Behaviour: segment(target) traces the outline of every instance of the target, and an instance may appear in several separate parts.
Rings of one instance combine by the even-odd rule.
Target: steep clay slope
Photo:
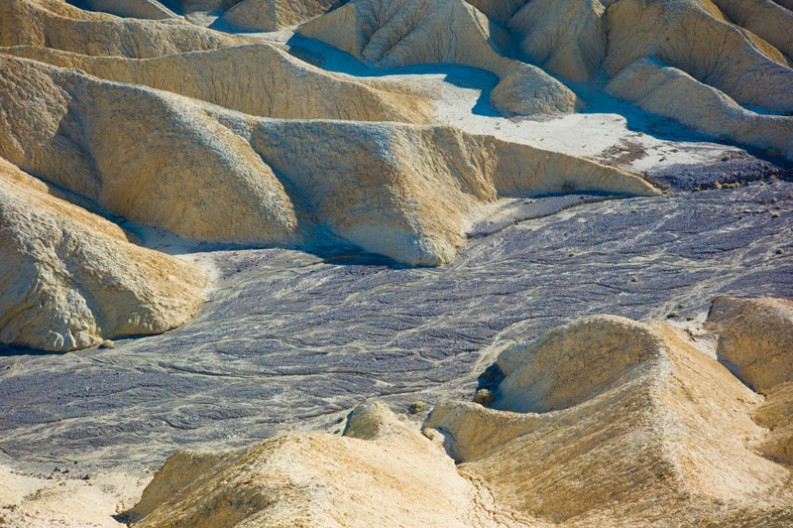
[[[769,433],[751,418],[763,401],[723,367],[687,342],[682,332],[666,323],[646,325],[619,318],[594,317],[557,329],[529,344],[515,346],[501,354],[497,363],[506,377],[498,389],[492,411],[472,404],[451,404],[436,408],[425,425],[445,432],[452,453],[461,464],[461,470],[491,483],[495,500],[504,507],[537,514],[543,519],[571,526],[700,526],[707,521],[735,525],[754,517],[757,526],[772,526],[779,513],[791,518],[790,466],[765,458],[759,447]]]
[[[317,222],[361,247],[406,263],[436,265],[451,261],[464,240],[465,215],[479,205],[503,196],[583,190],[627,194],[654,194],[654,188],[637,176],[585,160],[504,142],[488,136],[471,136],[453,128],[323,121],[286,121],[254,118],[163,92],[101,81],[72,70],[60,69],[37,62],[0,56],[0,153],[23,168],[96,201],[109,210],[140,223],[164,227],[183,237],[211,241],[287,245],[312,242]]]
[[[357,0],[299,27],[299,33],[321,40],[349,53],[370,65],[387,68],[434,63],[459,64],[481,68],[497,75],[501,81],[491,94],[491,102],[502,110],[519,114],[540,114],[549,115],[574,111],[578,102],[576,96],[561,83],[534,66],[504,57],[509,45],[508,33],[491,23],[484,14],[462,0],[401,0],[390,2],[379,0]]]
[[[733,297],[719,297],[714,301],[707,323],[718,336],[717,353],[720,361],[729,367],[745,384],[766,396],[766,401],[755,413],[755,420],[773,433],[761,446],[769,457],[793,466],[793,302],[780,299],[741,299]]]
[[[242,31],[276,31],[296,25],[309,19],[325,13],[331,9],[345,3],[341,0],[291,0],[287,1],[279,0],[244,0],[230,8],[215,24],[216,27],[226,27]]]
[[[360,121],[396,121],[412,123],[430,123],[433,104],[424,97],[387,91],[351,77],[325,72],[293,57],[277,46],[264,43],[202,52],[194,52],[149,59],[137,60],[120,57],[95,57],[30,46],[22,46],[0,49],[0,52],[36,60],[67,68],[78,68],[92,75],[118,82],[144,85],[202,100],[251,115],[284,119],[338,119]]]
[[[301,526],[323,528],[444,526],[450,528],[473,526],[518,526],[510,517],[486,511],[487,494],[457,473],[452,460],[443,454],[442,448],[400,422],[385,406],[366,403],[356,409],[349,418],[343,437],[320,434],[295,434],[283,436],[244,450],[219,454],[181,453],[170,458],[144,492],[142,500],[127,515],[138,528],[155,528],[180,526],[226,528],[247,526],[272,527]]]
[[[71,3],[84,10],[98,11],[121,17],[132,18],[158,20],[173,18],[177,15],[156,0],[72,0]]]
[[[635,62],[623,70],[609,82],[606,88],[612,95],[631,101],[649,112],[675,119],[694,130],[725,140],[770,151],[778,151],[793,160],[793,117],[760,114],[744,108],[724,93],[695,79],[682,71],[662,63],[657,59],[644,59]]]
[[[692,342],[683,330],[663,321],[644,324],[613,316],[595,316],[561,327],[531,342],[513,346],[502,353],[497,363],[503,374],[492,409],[468,402],[437,405],[424,423],[423,438],[399,423],[378,404],[365,404],[351,413],[343,436],[290,434],[241,451],[218,454],[181,453],[173,456],[157,474],[138,505],[129,513],[135,527],[160,528],[176,526],[397,526],[745,526],[778,527],[793,524],[793,465],[770,451],[765,442],[778,427],[791,427],[791,415],[779,411],[786,402],[766,402]],[[788,314],[765,325],[776,336],[784,335],[792,321]],[[733,319],[719,318],[720,331],[747,332],[731,326]],[[761,360],[763,346],[742,353]],[[752,303],[748,317],[764,317]],[[449,454],[458,463],[455,472]],[[778,301],[758,301],[761,306]]]
[[[243,39],[201,28],[180,20],[149,21],[141,20],[124,20],[106,14],[84,11],[58,0],[5,0],[0,5],[0,45],[5,46],[27,45],[51,48],[89,55],[106,56],[122,56],[130,58],[145,58],[161,56],[188,51],[217,49],[243,43]]]
[[[784,114],[793,113],[793,70],[791,66],[793,11],[770,0],[744,2],[700,0],[579,0],[562,3],[540,0],[448,0],[444,2],[356,0],[298,28],[302,34],[325,41],[374,66],[391,67],[430,63],[457,63],[482,68],[498,75],[501,81],[490,97],[496,108],[521,114],[549,114],[572,111],[576,100],[572,93],[525,68],[526,62],[573,81],[591,81],[614,78],[607,91],[647,110],[673,119],[713,137],[779,153],[793,160],[793,118]],[[524,63],[506,59],[513,47]],[[779,115],[772,116],[755,113],[759,107]]]
[[[157,333],[179,326],[192,318],[202,301],[205,279],[202,272],[189,264],[168,256],[132,245],[119,227],[102,218],[68,202],[55,194],[42,182],[24,173],[0,158],[0,317],[0,343],[20,345],[51,351],[66,351],[98,345],[108,338]]]

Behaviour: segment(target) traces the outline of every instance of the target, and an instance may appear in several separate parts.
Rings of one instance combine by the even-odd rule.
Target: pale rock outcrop
[[[718,89],[700,82],[679,69],[663,64],[657,59],[642,59],[625,68],[608,83],[606,90],[613,95],[632,102],[646,111],[674,119],[693,129],[708,135],[733,142],[766,150],[777,150],[793,160],[793,117],[760,114],[744,108]]]
[[[717,352],[719,360],[730,366],[738,377],[754,389],[763,393],[782,383],[793,381],[793,302],[781,299],[747,299],[725,296],[716,299],[713,303],[707,322],[710,327],[718,336],[718,345]]]
[[[574,0],[562,3],[546,0],[466,0],[494,21],[508,30],[521,57],[526,60],[558,75],[579,81],[590,80],[599,67],[606,53],[606,38],[605,3],[598,0]]]
[[[389,2],[378,0],[355,0],[301,26],[298,31],[303,35],[326,42],[373,66],[386,68],[435,63],[458,64],[480,68],[494,73],[501,81],[490,100],[501,110],[519,114],[545,114],[550,115],[574,111],[579,101],[573,92],[535,66],[515,61],[502,55],[509,45],[509,34],[490,21],[480,10],[462,0],[400,0]]]
[[[201,305],[206,278],[200,270],[181,260],[131,244],[123,230],[116,225],[61,198],[46,185],[0,158],[0,310],[0,343],[18,345],[50,351],[67,351],[98,345],[109,338],[158,333],[180,326],[192,318]]]
[[[605,6],[598,0],[572,0],[561,4],[552,0],[534,0],[528,2],[508,20],[508,27],[514,36],[519,49],[526,60],[556,74],[577,81],[588,81],[594,76],[606,54],[606,24],[604,20]]]
[[[228,10],[216,23],[217,28],[228,27],[235,30],[244,31],[276,31],[297,25],[310,19],[323,14],[331,9],[345,3],[341,0],[244,0]]]
[[[70,70],[59,69],[31,61],[0,56],[0,154],[26,170],[94,200],[107,209],[137,222],[164,227],[179,235],[197,239],[232,242],[291,243],[296,240],[297,222],[293,206],[281,183],[245,140],[226,128],[187,99],[126,85],[103,82]]]
[[[281,123],[263,120],[253,132],[251,144],[278,174],[283,174],[304,193],[316,214],[337,234],[371,251],[413,264],[438,265],[450,262],[465,241],[465,216],[480,204],[491,202],[500,196],[517,196],[587,190],[621,194],[652,195],[658,192],[640,177],[578,158],[505,142],[489,136],[470,135],[452,127],[420,127],[361,123],[309,122]],[[334,155],[316,155],[316,148],[327,137],[334,137]]]
[[[447,403],[436,406],[423,424],[423,438],[378,404],[363,404],[350,413],[344,435],[289,434],[243,450],[215,454],[179,453],[169,459],[129,513],[140,528],[195,527],[369,526],[488,527],[684,527],[749,526],[766,528],[789,526],[793,519],[793,465],[768,447],[769,429],[791,427],[790,397],[771,406],[705,352],[697,348],[684,329],[665,322],[641,323],[615,316],[594,316],[560,327],[533,341],[509,346],[496,361],[504,376],[491,409],[472,403]]]
[[[156,0],[76,0],[72,3],[81,8],[87,10],[104,12],[110,14],[121,17],[142,19],[161,20],[175,17],[177,15],[165,6]]]
[[[439,446],[399,421],[386,407],[375,403],[361,405],[350,415],[344,437],[321,434],[292,434],[270,440],[247,449],[218,454],[184,452],[173,455],[157,473],[138,504],[129,513],[137,528],[158,528],[188,526],[195,528],[292,527],[332,528],[409,527],[421,526],[446,528],[516,526],[514,519],[485,510],[486,494],[456,472],[454,465]]]
[[[715,299],[706,323],[718,337],[717,353],[720,361],[724,363],[745,383],[766,396],[766,402],[755,412],[755,419],[773,433],[762,447],[772,457],[793,465],[793,302],[775,298],[745,299],[725,296]]]
[[[0,153],[23,168],[96,201],[109,210],[143,224],[161,226],[181,236],[203,240],[279,245],[309,244],[316,221],[364,248],[410,264],[437,265],[450,262],[465,239],[466,215],[476,207],[500,197],[575,190],[651,196],[658,191],[638,176],[582,159],[463,132],[454,128],[337,121],[289,121],[255,118],[171,94],[133,86],[102,81],[73,70],[66,70],[27,60],[0,55]]]
[[[244,39],[195,26],[179,19],[156,21],[120,19],[107,14],[84,11],[57,0],[4,0],[0,5],[0,45],[5,47],[23,45],[46,47],[88,55],[109,56],[121,56],[131,58],[146,58],[168,55],[188,51],[217,49],[243,43]]]
[[[434,106],[428,99],[414,94],[389,91],[353,77],[323,71],[292,56],[278,46],[264,43],[202,52],[192,52],[149,59],[138,60],[121,57],[94,57],[37,47],[23,46],[1,49],[0,52],[44,62],[62,67],[80,69],[91,75],[118,82],[148,86],[202,100],[251,115],[284,119],[339,119],[359,121],[392,121],[423,123],[431,121]]]
[[[763,39],[785,54],[788,61],[793,58],[793,3],[775,2],[771,0],[712,0],[730,20]]]
[[[611,3],[607,10],[609,44],[604,66],[609,75],[615,75],[637,60],[648,57],[655,57],[667,64],[683,71],[700,81],[719,89],[741,104],[755,105],[782,113],[793,112],[793,70],[784,54],[758,36],[730,22],[711,0],[622,0]],[[748,12],[752,10],[751,2],[734,2],[732,14],[734,20],[737,10]]]
[[[727,365],[742,381],[767,397],[765,403],[755,411],[754,420],[771,431],[770,437],[761,446],[768,456],[793,466],[793,302],[783,299],[766,298],[760,299],[741,299],[724,295],[714,300],[706,323],[718,337],[717,353],[720,361]]]
[[[622,318],[600,316],[577,321],[527,344],[517,345],[503,353],[497,362],[506,376],[498,388],[492,410],[469,402],[436,406],[424,426],[443,433],[447,447],[460,464],[460,471],[488,483],[499,508],[533,514],[544,520],[567,526],[750,526],[778,526],[777,521],[791,518],[793,499],[791,466],[767,455],[762,445],[769,431],[753,420],[753,412],[762,406],[763,399],[741,383],[723,366],[692,346],[683,332],[666,323],[641,324]]]

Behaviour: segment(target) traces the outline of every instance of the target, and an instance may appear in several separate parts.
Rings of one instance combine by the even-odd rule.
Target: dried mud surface
[[[405,267],[377,257],[315,247],[311,253],[278,249],[224,250],[194,254],[188,258],[213,262],[217,276],[215,286],[194,322],[161,336],[116,341],[115,347],[54,356],[5,347],[0,356],[0,449],[13,458],[34,464],[79,461],[83,468],[109,467],[123,463],[158,464],[176,448],[238,446],[293,429],[332,429],[355,404],[376,397],[400,408],[415,400],[433,401],[471,397],[478,375],[508,343],[534,337],[555,326],[591,314],[608,313],[637,319],[662,318],[676,311],[680,320],[702,315],[715,295],[793,297],[793,183],[781,181],[699,192],[676,192],[662,197],[615,200],[571,206],[570,200],[540,199],[529,205],[517,203],[517,223],[478,233],[452,265],[438,269]]]

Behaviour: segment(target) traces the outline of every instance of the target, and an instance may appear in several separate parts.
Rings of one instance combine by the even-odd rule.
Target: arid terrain
[[[267,527],[793,527],[793,4],[785,0],[289,0],[0,0],[0,527],[262,528]]]

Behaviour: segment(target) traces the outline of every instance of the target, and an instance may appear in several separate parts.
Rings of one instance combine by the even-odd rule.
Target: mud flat
[[[103,468],[132,461],[148,466],[160,463],[174,448],[239,446],[292,429],[328,429],[359,402],[378,397],[400,407],[416,400],[430,401],[471,395],[480,369],[503,344],[537,335],[554,326],[586,315],[607,313],[641,319],[678,313],[680,320],[701,315],[716,295],[731,293],[749,296],[793,297],[793,184],[784,181],[717,190],[578,205],[550,216],[524,221],[489,236],[473,239],[456,263],[439,269],[405,267],[379,257],[317,247],[310,252],[273,249],[226,250],[188,256],[215,267],[215,287],[196,319],[185,327],[160,336],[117,341],[114,348],[52,356],[5,348],[0,363],[2,450],[17,460],[58,465],[68,460]]]

